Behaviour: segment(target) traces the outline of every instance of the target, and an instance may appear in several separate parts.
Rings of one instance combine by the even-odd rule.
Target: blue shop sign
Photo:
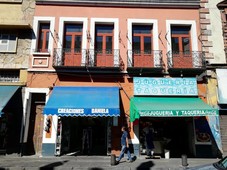
[[[196,78],[158,78],[138,77],[134,77],[133,81],[134,83],[134,95],[138,95],[145,96],[147,95],[152,96],[196,96],[198,95],[197,82]]]

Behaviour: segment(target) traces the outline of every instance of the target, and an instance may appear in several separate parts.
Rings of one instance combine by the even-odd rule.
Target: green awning
[[[130,101],[130,121],[132,122],[141,117],[178,117],[199,116],[217,116],[218,114],[218,110],[210,106],[204,102],[199,98],[192,98],[186,97],[182,98],[178,97],[132,97]]]

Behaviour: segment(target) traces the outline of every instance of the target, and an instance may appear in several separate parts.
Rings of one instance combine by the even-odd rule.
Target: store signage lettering
[[[189,96],[196,96],[198,95],[197,82],[196,78],[154,78],[138,77],[134,77],[134,95],[151,95],[155,96],[164,95],[171,96],[169,95],[176,96],[180,95]]]
[[[84,113],[84,109],[71,109],[59,108],[58,111],[58,113]]]
[[[91,112],[94,113],[109,113],[109,109],[92,109]]]
[[[148,110],[150,111],[140,111],[140,116],[160,116],[160,117],[164,116],[162,117],[166,116],[164,117],[173,116],[216,116],[217,114],[218,113],[214,110],[179,110],[171,111],[167,110],[157,111],[152,111]]]
[[[58,111],[59,114],[66,113],[68,113],[71,114],[69,113],[76,114],[74,113],[79,114],[84,114],[85,113],[84,109],[73,109],[63,108],[59,108]],[[105,113],[103,114],[107,113],[108,114],[109,113],[109,109],[102,109],[96,108],[92,108],[92,110],[91,108],[89,112],[91,113],[95,113],[93,114],[98,113]]]

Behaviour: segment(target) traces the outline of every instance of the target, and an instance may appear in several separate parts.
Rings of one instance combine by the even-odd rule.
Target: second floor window
[[[17,36],[12,34],[0,34],[0,52],[5,52],[3,53],[11,52],[9,53],[13,52],[12,53],[16,52],[17,44]]]
[[[132,39],[133,43],[132,41],[133,46],[132,46],[134,55],[135,54],[151,54],[152,48],[152,26],[150,25],[133,25],[132,30],[133,37]]]
[[[82,26],[83,28],[82,24],[65,24],[64,43],[64,47],[66,52],[81,53],[82,36]]]
[[[64,54],[64,65],[67,66],[80,66],[81,64],[81,57],[82,39],[82,32],[83,26],[82,24],[74,23],[66,23],[64,26],[64,37],[63,42]]]
[[[113,25],[96,25],[95,34],[96,34],[95,41],[95,49],[98,54],[112,54],[113,46],[113,29],[114,29]]]
[[[190,27],[188,26],[172,26],[171,29],[171,37],[172,51],[173,55],[190,55],[191,50],[190,33]]]
[[[38,48],[37,52],[48,52],[49,41],[50,31],[50,23],[40,23],[39,28],[38,43]]]

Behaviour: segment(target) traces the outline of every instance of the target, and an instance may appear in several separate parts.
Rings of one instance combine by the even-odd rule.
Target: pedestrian
[[[127,152],[128,159],[127,159],[129,162],[133,162],[133,160],[131,156],[131,154],[129,148],[128,138],[128,134],[126,126],[122,126],[121,131],[122,131],[121,142],[121,151],[119,156],[116,160],[117,165],[124,156],[124,153]]]
[[[146,153],[147,157],[145,158],[152,158],[154,153],[154,150],[153,152],[154,148],[153,139],[153,135],[154,129],[152,128],[152,124],[150,123],[146,123],[146,126],[143,130],[145,137]]]

